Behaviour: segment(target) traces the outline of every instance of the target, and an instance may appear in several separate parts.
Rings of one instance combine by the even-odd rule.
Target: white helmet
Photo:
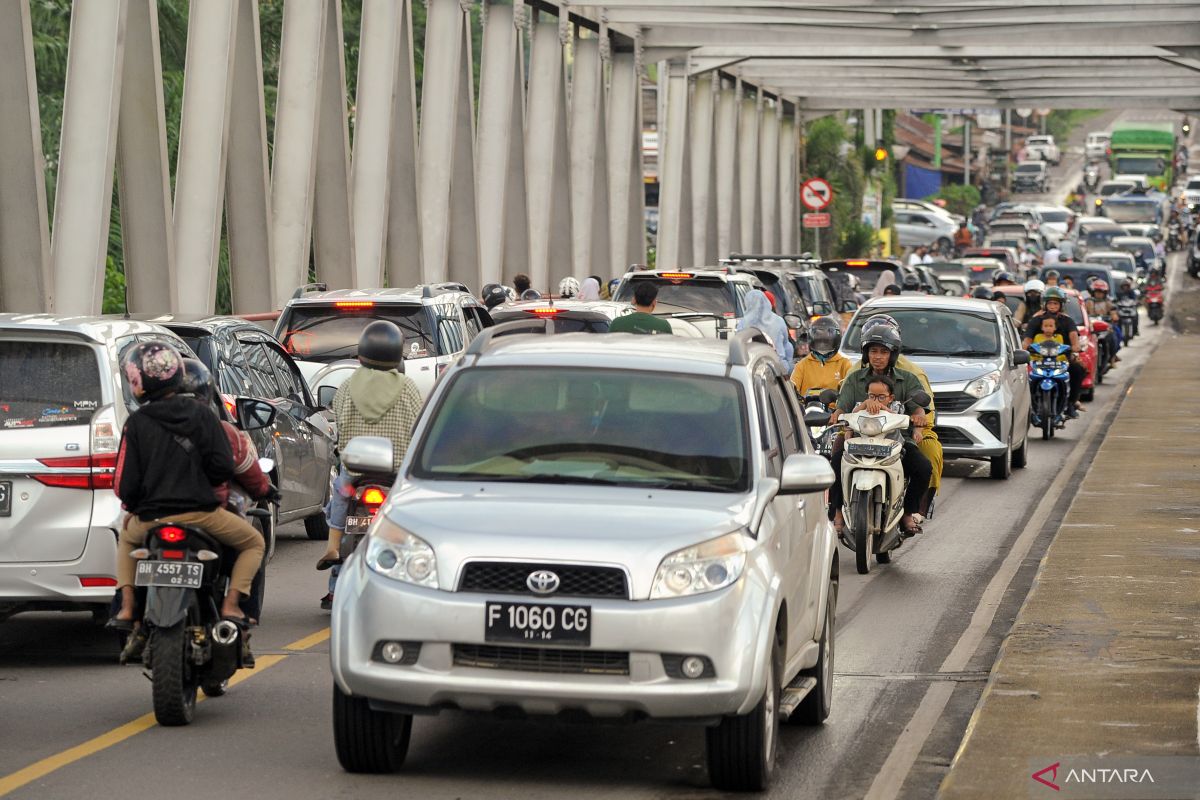
[[[578,297],[581,292],[581,287],[580,283],[576,278],[568,276],[560,281],[558,289],[560,298],[569,298]]]
[[[1037,279],[1031,279],[1024,286],[1024,292],[1028,294],[1034,292],[1041,294],[1045,291],[1046,287],[1045,283],[1041,280]]]

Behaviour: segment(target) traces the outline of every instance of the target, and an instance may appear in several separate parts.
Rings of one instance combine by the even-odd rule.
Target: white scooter
[[[839,418],[853,434],[846,441],[842,463],[843,511],[845,525],[842,542],[855,551],[856,569],[861,574],[869,573],[871,556],[879,563],[885,564],[891,561],[891,552],[902,545],[900,522],[904,514],[904,498],[908,481],[901,462],[904,444],[903,433],[912,424],[909,415],[885,412],[874,414],[861,411],[844,414]],[[929,402],[925,393],[915,393],[913,399],[922,404]]]

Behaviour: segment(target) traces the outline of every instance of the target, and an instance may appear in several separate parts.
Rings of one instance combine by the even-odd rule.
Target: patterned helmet
[[[184,374],[183,358],[175,348],[164,342],[143,342],[128,348],[122,357],[122,372],[130,387],[133,397],[139,401],[153,401],[178,391],[183,384]]]

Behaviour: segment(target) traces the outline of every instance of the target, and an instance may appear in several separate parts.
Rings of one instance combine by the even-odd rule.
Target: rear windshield
[[[1043,168],[1041,164],[1019,164],[1015,169],[1015,173],[1026,174],[1038,174],[1042,172]]]
[[[554,323],[555,333],[607,333],[610,328],[610,321],[606,319],[581,319],[571,316],[568,311],[554,316]],[[493,319],[496,324],[518,321],[537,321],[539,316],[529,312],[511,312],[513,313],[492,314]],[[535,330],[532,326],[531,331]]]
[[[84,344],[0,340],[0,430],[88,424],[101,403],[102,397],[98,362],[94,351]]]
[[[1142,175],[1157,176],[1163,174],[1165,167],[1165,159],[1158,156],[1119,156],[1116,160],[1116,172]]]
[[[286,326],[280,340],[285,349],[297,359],[324,363],[356,357],[358,342],[364,328],[375,320],[388,320],[398,325],[404,336],[404,359],[429,357],[437,354],[430,316],[423,306],[414,304],[380,304],[368,306],[340,307],[332,305],[297,305],[286,311]]]
[[[1070,217],[1070,212],[1057,210],[1045,210],[1041,212],[1042,221],[1053,223],[1061,223],[1068,222]]]
[[[1117,222],[1139,222],[1150,223],[1159,221],[1160,206],[1155,203],[1121,203],[1115,201],[1105,206],[1105,215]]]
[[[1132,184],[1121,182],[1107,183],[1101,186],[1099,194],[1102,196],[1110,196],[1118,194],[1122,194],[1127,192],[1134,188]]]
[[[1155,257],[1155,252],[1153,244],[1149,242],[1127,241],[1122,241],[1116,238],[1113,243],[1116,247],[1132,254],[1140,253],[1148,260],[1153,260]]]
[[[678,310],[694,311],[724,315],[737,313],[733,284],[714,278],[664,278],[656,276],[635,278],[623,282],[615,301],[633,303],[635,286],[643,282],[653,282],[660,289],[656,300],[661,312]]]
[[[1094,262],[1101,263],[1114,268],[1131,270],[1135,268],[1135,263],[1131,256],[1127,255],[1116,255],[1098,254],[1100,255],[1089,254],[1088,259]]]
[[[1089,248],[1096,249],[1104,249],[1109,247],[1113,239],[1123,235],[1124,231],[1118,228],[1110,229],[1101,228],[1090,231],[1086,235],[1086,244]]]

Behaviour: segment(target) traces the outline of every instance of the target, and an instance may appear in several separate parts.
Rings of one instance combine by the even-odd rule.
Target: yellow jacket
[[[835,353],[823,363],[811,354],[795,364],[791,380],[802,398],[811,391],[829,389],[838,390],[845,377],[857,367],[854,363],[839,353]]]

